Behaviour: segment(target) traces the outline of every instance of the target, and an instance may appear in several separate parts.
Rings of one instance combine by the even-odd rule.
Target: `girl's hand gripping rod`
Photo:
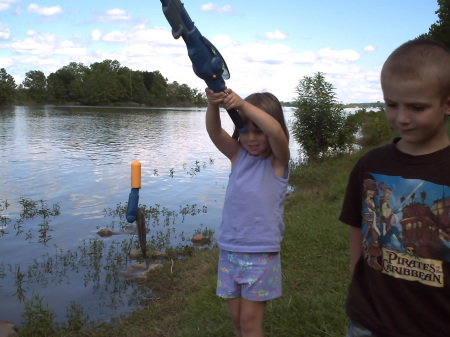
[[[188,50],[188,55],[191,60],[195,74],[206,82],[207,86],[216,93],[225,90],[225,83],[224,79],[229,79],[230,75],[225,61],[218,51],[199,31],[195,26],[185,9],[183,3],[179,0],[160,0],[162,4],[163,12],[172,28],[172,35],[176,40],[181,36],[185,42]],[[243,133],[247,132],[247,128],[236,109],[227,110],[239,133]]]

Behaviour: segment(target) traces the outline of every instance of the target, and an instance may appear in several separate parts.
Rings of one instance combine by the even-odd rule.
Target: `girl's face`
[[[400,150],[413,155],[418,155],[431,153],[450,145],[446,131],[446,121],[445,116],[450,114],[450,97],[443,102],[436,87],[436,83],[424,80],[409,80],[385,79],[382,86],[386,105],[386,115],[389,122],[401,137],[401,140],[397,143]]]
[[[253,122],[248,122],[247,125],[248,131],[245,133],[240,133],[239,136],[241,145],[248,151],[250,155],[264,158],[268,156],[270,152],[270,146],[268,138]]]

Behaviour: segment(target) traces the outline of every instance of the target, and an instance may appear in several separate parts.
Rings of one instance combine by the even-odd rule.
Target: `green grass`
[[[321,163],[297,168],[292,173],[291,181],[296,187],[295,192],[286,198],[285,221],[286,229],[282,247],[283,294],[281,298],[268,302],[265,319],[265,337],[316,336],[345,336],[346,318],[344,304],[349,280],[348,227],[338,221],[339,214],[348,174],[360,154],[325,161]],[[144,309],[137,311],[131,316],[115,321],[115,324],[103,324],[75,334],[65,333],[64,336],[155,337],[229,337],[233,334],[226,301],[219,299],[215,294],[218,249],[197,251],[185,260],[175,261],[172,268],[171,262],[166,263],[161,271],[155,272],[149,282],[149,287],[155,291],[159,298]]]

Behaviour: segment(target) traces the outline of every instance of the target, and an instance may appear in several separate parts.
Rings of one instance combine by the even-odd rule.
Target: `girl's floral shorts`
[[[248,300],[255,301],[266,301],[281,296],[281,268],[280,253],[240,253],[225,251],[221,250],[219,258],[218,279],[216,294],[221,297],[229,299],[231,298],[242,297]]]

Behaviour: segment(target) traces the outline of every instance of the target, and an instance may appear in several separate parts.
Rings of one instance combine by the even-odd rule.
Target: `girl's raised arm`
[[[206,128],[210,138],[219,151],[220,151],[234,163],[234,161],[237,157],[240,147],[238,141],[234,139],[222,128],[220,114],[220,106],[227,94],[223,92],[214,93],[211,89],[206,89],[206,95],[208,99],[208,105],[206,115]]]
[[[273,156],[273,160],[272,163],[276,171],[284,173],[287,164],[289,163],[290,155],[288,139],[280,123],[273,117],[264,111],[239,97],[237,94],[233,93],[231,89],[225,89],[226,96],[223,100],[223,104],[226,109],[234,108],[238,110],[258,126],[261,131],[268,136],[269,141]]]

